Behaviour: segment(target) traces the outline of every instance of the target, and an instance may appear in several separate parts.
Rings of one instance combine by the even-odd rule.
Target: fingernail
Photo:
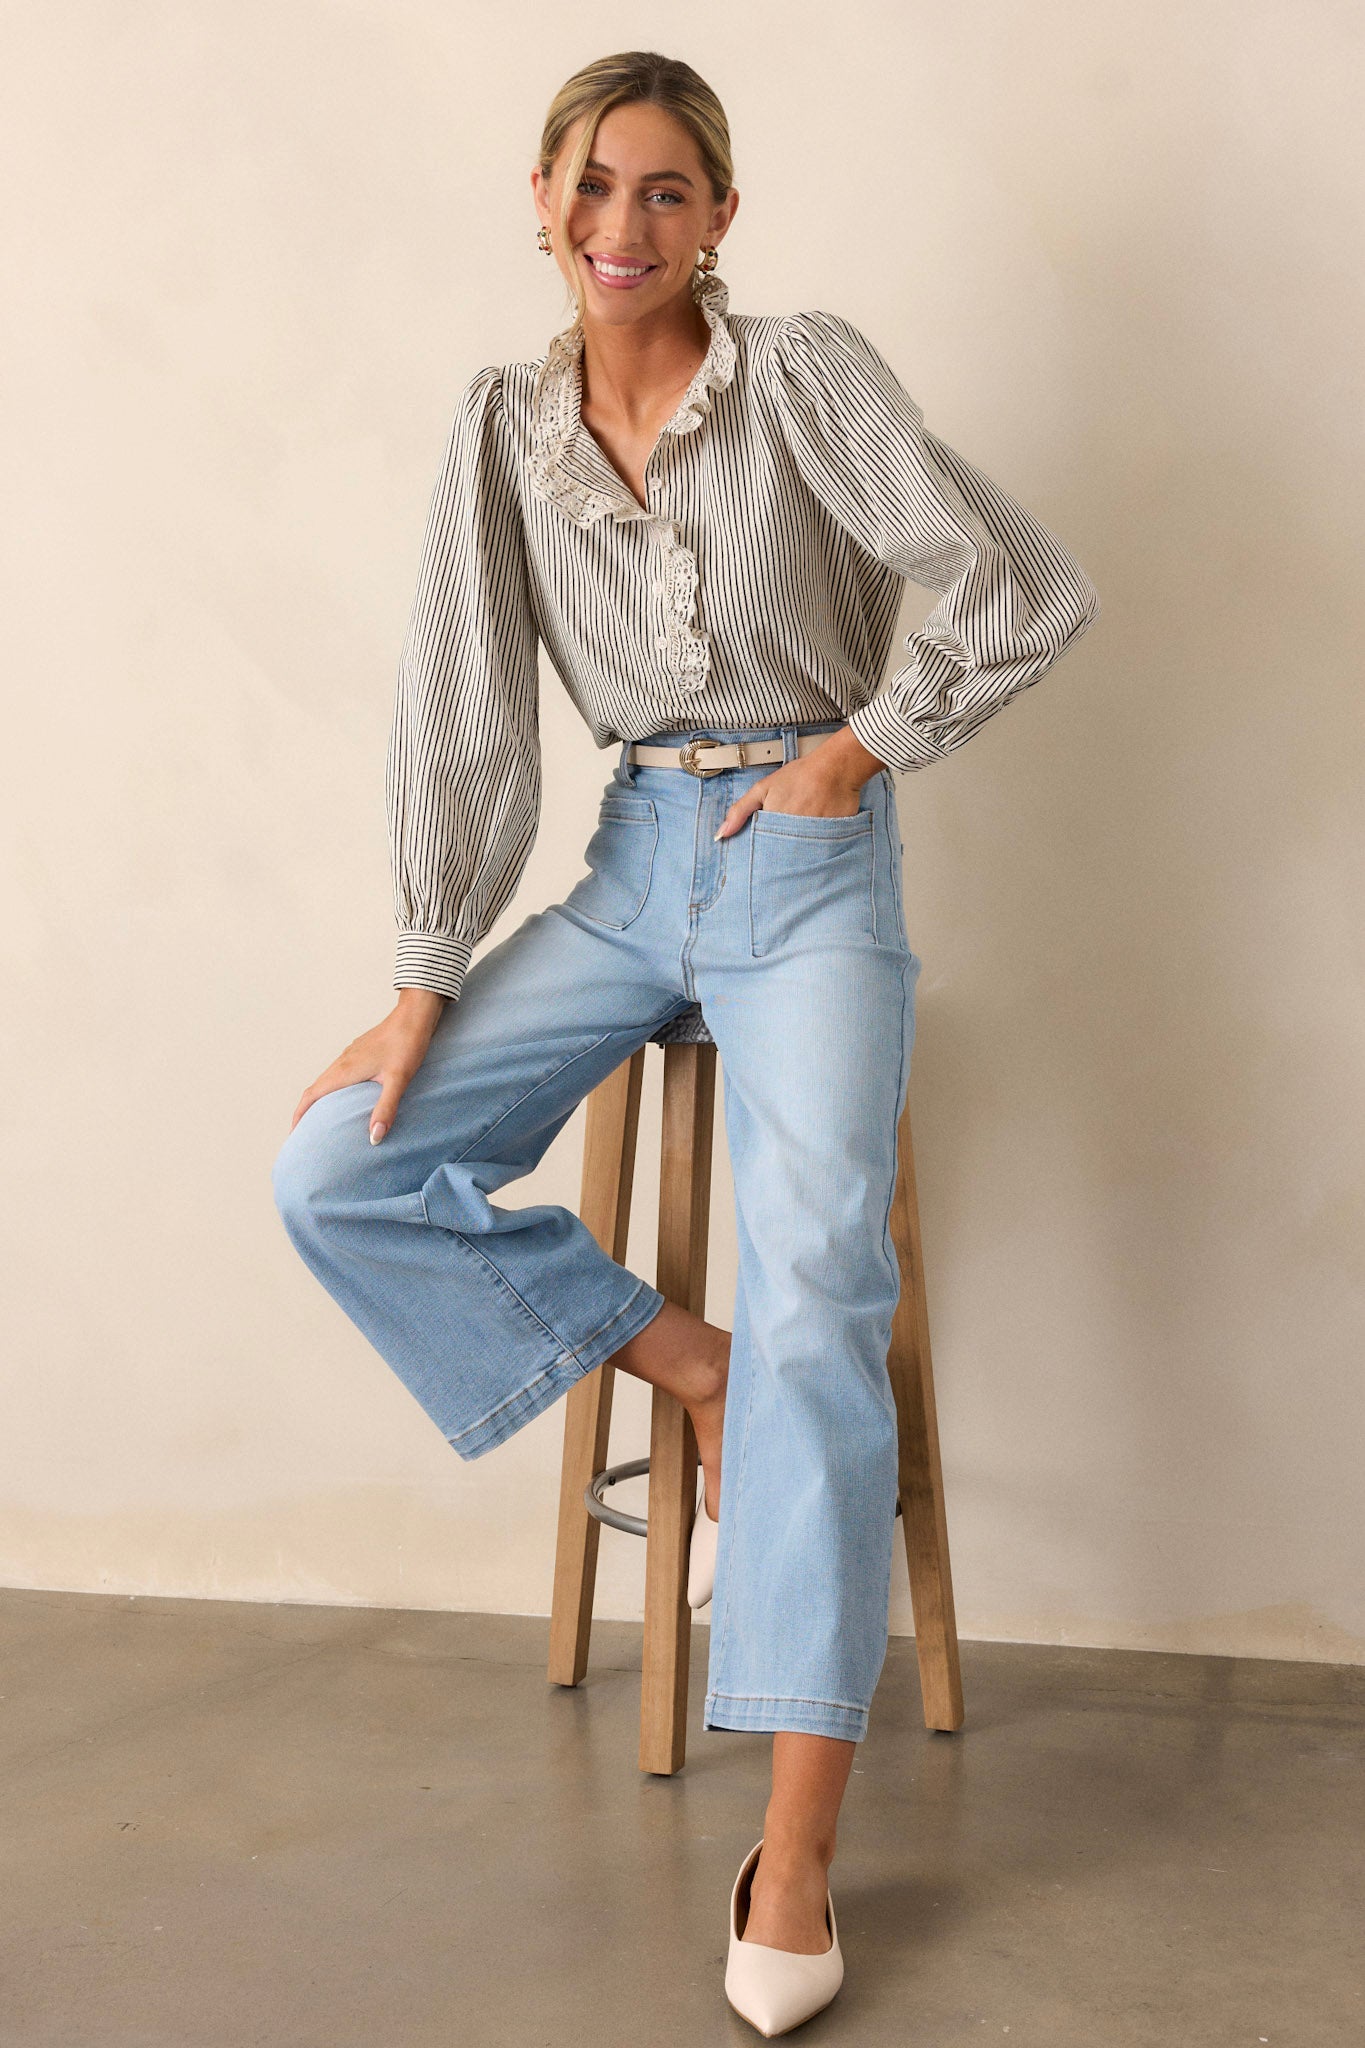
[[[713,836],[713,840],[719,840],[724,832],[724,825],[722,822],[722,825]]]
[[[370,1141],[372,1145],[380,1142],[386,1134],[388,1126],[381,1122],[376,1122],[370,1128]]]

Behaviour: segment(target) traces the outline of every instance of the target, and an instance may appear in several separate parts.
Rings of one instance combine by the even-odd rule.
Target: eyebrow
[[[684,174],[675,170],[662,170],[644,174],[638,182],[651,183],[666,180],[678,181],[694,190],[693,181]],[[611,167],[593,158],[588,158],[584,168],[591,170],[604,171],[614,175]]]

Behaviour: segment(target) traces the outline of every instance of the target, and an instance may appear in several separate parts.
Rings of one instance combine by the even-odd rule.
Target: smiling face
[[[739,201],[734,188],[718,206],[696,146],[687,128],[662,108],[650,102],[632,101],[610,108],[599,122],[588,162],[570,201],[568,248],[558,227],[564,176],[581,133],[581,123],[570,130],[556,158],[548,185],[537,167],[531,173],[537,213],[551,231],[554,254],[572,289],[576,279],[589,315],[614,324],[640,317],[691,293],[692,274],[702,246],[720,243]]]

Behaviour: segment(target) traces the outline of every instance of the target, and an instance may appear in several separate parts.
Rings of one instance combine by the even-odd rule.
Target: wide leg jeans
[[[562,902],[535,913],[471,964],[459,1002],[448,1004],[384,1141],[367,1139],[378,1082],[343,1086],[311,1104],[274,1160],[274,1196],[288,1235],[308,1266],[466,1460],[492,1451],[644,1328],[664,1304],[659,1290],[609,1257],[574,1213],[558,1205],[502,1206],[491,1197],[533,1169],[585,1096],[670,1018],[699,1001],[720,1056],[738,1250],[704,1729],[794,1730],[860,1740],[885,1656],[898,1463],[896,1412],[886,1364],[900,1278],[889,1222],[921,964],[905,936],[901,840],[891,773],[873,774],[851,818],[756,811],[730,839],[713,838],[731,802],[781,763],[696,775],[630,764],[623,744],[586,851],[586,872]],[[799,732],[837,730],[837,722],[661,731],[652,742],[781,738],[789,760]]]

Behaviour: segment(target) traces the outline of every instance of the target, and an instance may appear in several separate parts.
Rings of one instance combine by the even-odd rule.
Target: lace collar
[[[583,334],[581,321],[577,321],[553,337],[534,384],[531,405],[531,450],[527,468],[533,488],[578,524],[586,525],[609,511],[625,517],[649,517],[580,419]],[[684,433],[696,428],[710,408],[712,390],[727,386],[735,371],[735,343],[727,322],[728,286],[716,273],[696,273],[692,290],[712,333],[708,351],[678,405],[660,433]]]

